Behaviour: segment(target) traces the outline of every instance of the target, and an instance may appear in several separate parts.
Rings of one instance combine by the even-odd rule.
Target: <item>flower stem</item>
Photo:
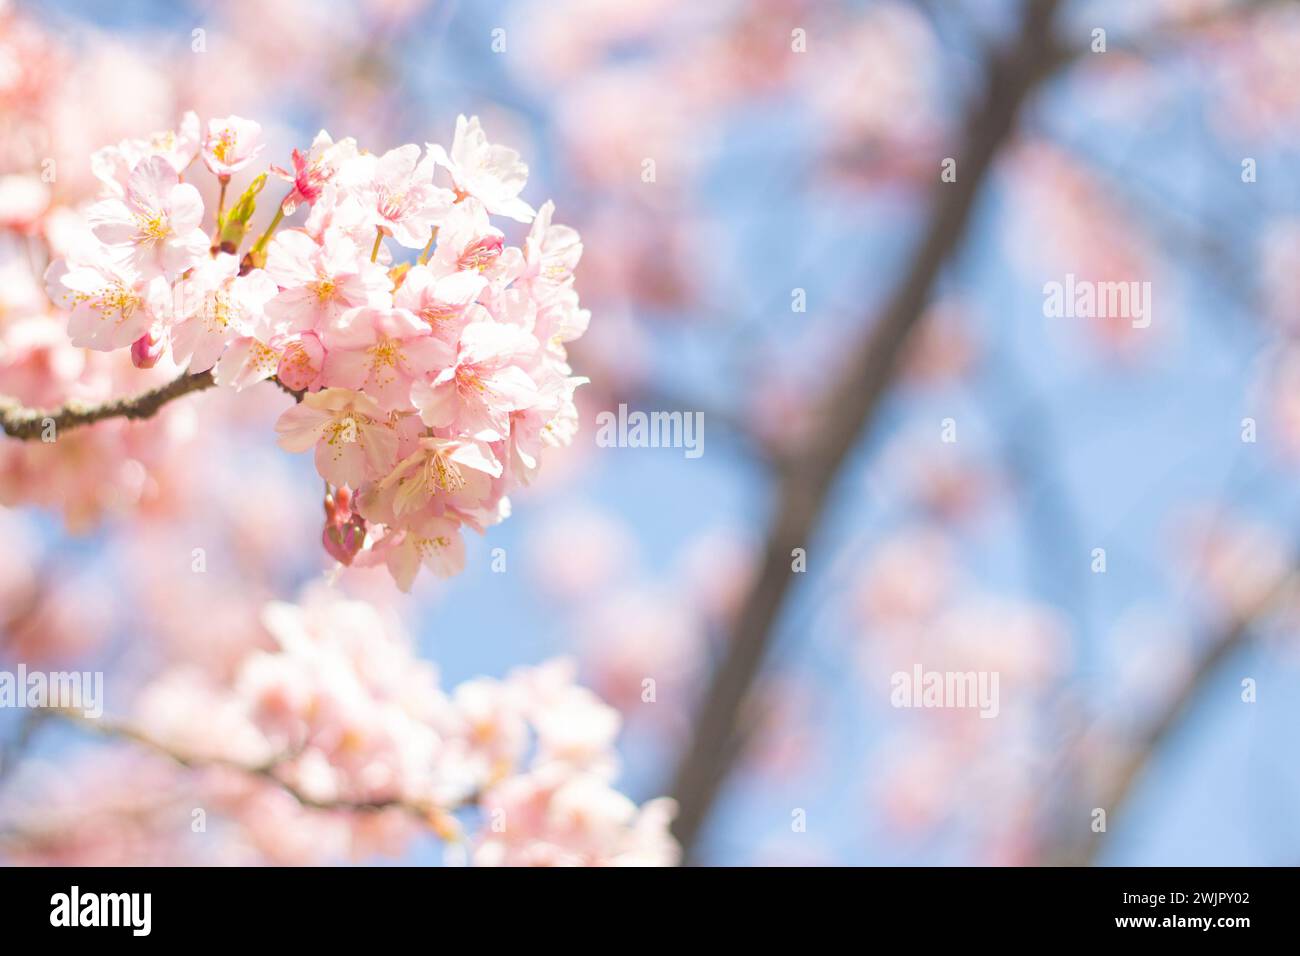
[[[228,175],[219,177],[220,187],[216,218],[217,233],[219,234],[222,228],[226,195],[229,179]]]
[[[283,205],[279,206],[269,226],[256,242],[250,251],[255,258],[261,254],[269,242],[278,226],[284,218]]]
[[[216,220],[211,247],[211,255],[215,258],[219,250],[223,228],[224,209],[229,176],[219,176],[220,189],[216,214]]]
[[[431,230],[431,236],[429,241],[419,257],[418,262],[419,265],[425,265],[429,258],[438,234],[438,227],[434,226]]]

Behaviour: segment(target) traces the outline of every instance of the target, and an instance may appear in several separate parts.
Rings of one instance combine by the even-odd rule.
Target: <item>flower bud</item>
[[[358,515],[352,515],[349,521],[327,523],[323,531],[322,540],[325,551],[342,564],[349,565],[364,545],[366,534],[365,520]]]
[[[250,184],[225,215],[220,225],[220,244],[222,251],[233,253],[237,251],[243,240],[256,207],[256,197],[266,183],[266,174],[259,174]]]
[[[346,521],[352,516],[352,508],[353,492],[348,486],[344,485],[335,489],[334,496],[336,508],[341,520]]]
[[[164,346],[162,340],[154,337],[150,331],[132,343],[130,351],[132,362],[137,369],[149,369],[155,366],[163,352]]]

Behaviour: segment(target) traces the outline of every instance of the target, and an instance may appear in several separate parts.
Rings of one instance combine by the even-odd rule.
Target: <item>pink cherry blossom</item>
[[[409,591],[420,568],[425,567],[438,577],[450,577],[461,572],[465,565],[464,543],[458,522],[449,518],[422,517],[401,531],[390,531],[374,548],[375,557],[382,557],[397,586],[404,591]]]
[[[321,386],[321,375],[324,363],[325,350],[318,334],[310,331],[291,339],[284,347],[276,373],[278,380],[289,388],[300,391],[315,390]]]
[[[365,394],[341,388],[327,388],[304,396],[302,402],[282,414],[276,424],[280,447],[291,452],[303,452],[315,446],[317,471],[332,484],[357,489],[372,476],[388,474],[396,454],[397,443],[396,434],[388,425],[386,413]]]
[[[149,329],[153,321],[153,309],[167,303],[171,294],[167,282],[160,276],[142,271],[124,258],[115,258],[106,252],[93,261],[77,265],[57,260],[46,272],[47,289],[52,300],[70,311],[68,322],[68,333],[74,346],[105,351],[128,347]]]
[[[547,301],[538,304],[534,333],[553,350],[560,345],[557,354],[563,354],[563,344],[578,339],[586,333],[591,317],[590,311],[581,307],[577,294],[570,285],[552,289]]]
[[[275,285],[264,270],[254,270],[240,277],[237,256],[220,254],[214,259],[207,259],[198,266],[190,277],[181,282],[182,314],[178,316],[171,330],[172,354],[178,362],[187,362],[191,371],[202,371],[213,367],[228,344],[238,338],[252,335],[267,303],[278,292]]]
[[[522,252],[516,248],[505,245],[503,232],[492,225],[485,208],[477,199],[470,198],[456,204],[440,225],[437,245],[430,262],[432,269],[439,274],[449,274],[457,272],[478,272],[494,285],[500,287],[520,276],[524,267]]]
[[[478,297],[487,285],[487,280],[477,271],[466,272],[446,269],[435,265],[416,265],[409,270],[394,297],[394,304],[411,312],[428,325],[433,335],[454,350],[460,331],[470,315],[469,307]]]
[[[525,242],[524,251],[526,266],[524,278],[533,280],[539,288],[539,299],[548,299],[554,288],[571,286],[574,272],[582,253],[582,244],[576,231],[570,227],[551,224],[555,204],[549,200],[540,207]]]
[[[96,204],[86,214],[95,236],[110,246],[129,248],[132,260],[141,264],[153,264],[170,273],[177,274],[194,266],[208,253],[209,239],[200,225],[203,218],[203,204],[197,189],[193,185],[179,182],[173,168],[162,158],[150,157],[137,164],[127,179],[125,199],[110,198]]]
[[[420,249],[429,243],[432,229],[450,209],[455,197],[451,192],[432,183],[433,163],[430,158],[421,159],[419,147],[409,144],[376,157],[372,155],[362,156],[347,164],[349,178],[360,185],[371,222],[406,248]]]
[[[448,170],[458,193],[478,199],[491,214],[504,216],[525,223],[532,221],[535,214],[533,209],[518,196],[527,182],[528,168],[521,160],[518,152],[503,146],[489,144],[477,116],[467,119],[463,114],[458,116],[450,156],[440,145],[426,144],[433,161]]]
[[[272,165],[271,170],[294,187],[281,203],[281,209],[286,216],[293,214],[301,201],[313,205],[320,196],[324,187],[332,178],[342,164],[356,155],[356,142],[350,137],[335,143],[327,131],[321,130],[317,135],[307,153],[294,149],[292,153],[293,173]]]
[[[214,374],[218,384],[239,391],[275,376],[283,361],[285,349],[293,339],[278,331],[271,321],[263,316],[254,320],[251,330],[232,339],[216,363]]]
[[[535,400],[528,407],[511,412],[507,461],[511,475],[526,484],[532,481],[539,469],[542,450],[547,447],[561,447],[570,444],[578,426],[578,412],[573,400],[575,389],[588,381],[585,377],[569,376],[554,368],[542,368],[532,373],[538,384]]]
[[[264,147],[261,125],[255,121],[232,115],[224,118],[209,120],[202,148],[202,157],[207,168],[215,175],[227,178],[249,164]]]
[[[617,764],[613,756],[613,744],[621,726],[621,718],[617,711],[602,701],[591,690],[576,684],[576,662],[561,657],[530,671],[519,683],[536,733],[538,750],[535,762],[542,766],[558,764],[570,769],[612,776]]]
[[[508,434],[510,413],[527,407],[536,400],[537,387],[516,362],[536,349],[536,340],[528,333],[516,327],[489,322],[475,322],[464,328],[456,361],[439,373],[429,385],[419,381],[412,387],[411,398],[425,424],[435,428],[451,428],[487,441],[500,440]]]
[[[375,238],[375,227],[363,199],[369,199],[358,188],[337,184],[337,176],[322,187],[301,230],[319,244],[328,245],[336,238],[349,239],[360,253],[372,249]],[[389,257],[386,246],[381,245],[376,262],[387,263]]]
[[[602,777],[593,774],[572,776],[548,768],[508,779],[483,797],[483,806],[503,813],[510,824],[499,832],[486,832],[473,854],[477,866],[562,866],[675,865],[680,853],[667,830],[676,809],[671,800],[656,800],[638,808],[630,799],[614,790]]]
[[[441,517],[448,508],[472,510],[485,504],[493,493],[493,480],[502,474],[502,467],[485,443],[425,436],[419,439],[416,449],[398,462],[391,472],[374,486],[360,504],[361,511],[370,520],[391,526],[403,524],[411,515],[422,513]]]
[[[126,139],[117,144],[99,149],[91,157],[92,172],[110,196],[121,198],[126,195],[128,179],[134,167],[144,160],[156,157],[165,161],[179,178],[199,154],[201,144],[200,122],[196,113],[188,111],[182,115],[177,129],[153,133],[148,139]]]
[[[342,316],[338,325],[327,334],[328,353],[324,360],[322,379],[327,385],[362,390],[386,410],[409,405],[412,384],[430,371],[449,364],[452,356],[445,344],[431,335],[428,326],[404,308],[365,308],[354,309]]]
[[[335,510],[322,533],[321,545],[341,565],[384,566],[407,589],[421,566],[446,576],[464,565],[463,528],[484,532],[511,514],[510,492],[537,475],[543,448],[571,444],[579,423],[573,392],[585,379],[572,373],[565,346],[584,332],[589,318],[572,285],[582,246],[573,229],[552,224],[552,202],[537,217],[519,196],[527,171],[515,152],[487,144],[477,120],[461,120],[451,152],[409,144],[379,154],[319,132],[308,151],[293,151],[293,171],[271,169],[293,186],[264,234],[206,223],[197,187],[181,180],[199,152],[224,189],[231,173],[251,165],[262,147],[259,124],[235,116],[209,121],[200,145],[198,114],[184,113],[177,130],[123,141],[95,152],[92,168],[104,194],[86,218],[40,213],[56,259],[46,272],[47,290],[66,315],[72,345],[121,352],[126,369],[212,372],[216,385],[236,392],[270,379],[303,400],[276,423],[282,448],[298,452],[312,448]],[[53,479],[40,491],[34,470],[42,453],[23,448],[15,454],[14,492],[42,499],[63,486]],[[534,222],[521,247],[511,245],[493,214]],[[418,263],[397,262],[384,237],[421,252]],[[50,350],[30,352],[73,368],[76,349]],[[301,228],[284,227],[282,218],[304,203],[311,208]],[[102,494],[64,495],[95,515]],[[137,501],[147,480],[137,471],[121,477]],[[457,193],[433,184],[439,164],[451,174]],[[66,388],[41,388],[42,401],[60,402]],[[2,293],[23,302],[23,284],[5,282]],[[113,424],[86,437],[110,435]]]
[[[345,237],[336,236],[322,246],[302,231],[290,230],[278,234],[268,247],[266,273],[279,286],[280,292],[267,306],[267,314],[295,330],[330,329],[346,310],[362,306],[386,307],[391,301],[391,283],[383,269],[364,259],[355,244]]]
[[[150,155],[161,157],[181,176],[199,154],[202,146],[200,123],[197,113],[193,111],[186,111],[181,118],[177,129],[154,133],[145,143]]]

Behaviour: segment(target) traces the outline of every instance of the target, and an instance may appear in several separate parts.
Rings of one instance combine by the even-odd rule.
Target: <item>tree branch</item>
[[[1190,13],[1180,18],[1160,18],[1147,29],[1132,37],[1121,36],[1108,44],[1108,52],[1123,52],[1151,62],[1165,56],[1182,54],[1188,44],[1200,40],[1217,28],[1256,15],[1261,15],[1296,0],[1243,0],[1239,3],[1228,3],[1218,7]],[[1070,62],[1080,62],[1093,54],[1089,41],[1073,46],[1063,54]]]
[[[212,370],[195,373],[184,372],[171,382],[135,396],[95,405],[72,401],[56,409],[44,410],[28,408],[11,398],[0,396],[0,431],[22,440],[33,440],[42,436],[49,424],[53,424],[55,436],[62,430],[93,424],[103,420],[122,417],[134,420],[147,419],[157,414],[164,405],[187,394],[208,389],[216,384]],[[291,388],[273,376],[268,380],[300,403],[306,391]]]
[[[57,714],[83,728],[103,736],[129,741],[167,757],[182,767],[197,770],[212,768],[232,769],[268,782],[286,792],[305,808],[324,811],[379,812],[391,809],[399,809],[414,815],[427,824],[437,820],[449,812],[446,808],[394,798],[359,801],[337,800],[318,800],[281,778],[277,772],[282,762],[277,760],[258,765],[251,765],[227,758],[187,755],[173,750],[164,743],[125,723],[102,718],[94,719],[85,718],[73,711],[57,710]]]
[[[1145,768],[1173,734],[1223,663],[1234,653],[1249,643],[1255,627],[1263,617],[1282,606],[1287,599],[1295,594],[1300,583],[1300,571],[1290,568],[1276,579],[1248,609],[1236,615],[1207,645],[1192,670],[1172,694],[1162,710],[1143,731],[1120,764],[1100,788],[1091,806],[1105,809],[1110,824],[1129,801]],[[1092,839],[1068,840],[1047,861],[1061,865],[1085,866],[1094,864],[1106,845],[1100,835],[1089,833]],[[1079,815],[1079,821],[1087,821],[1086,815]]]
[[[215,383],[211,370],[197,373],[185,373],[168,383],[135,396],[95,405],[72,401],[58,408],[46,410],[27,408],[12,398],[0,397],[0,429],[10,436],[23,440],[39,439],[52,422],[55,436],[60,431],[92,424],[107,419],[123,417],[134,420],[149,419],[169,402],[187,394],[212,387]]]
[[[984,92],[965,124],[957,182],[940,184],[924,237],[887,305],[826,399],[819,430],[779,476],[775,516],[770,525],[759,571],[737,614],[725,655],[716,667],[694,725],[694,735],[677,768],[672,790],[680,809],[673,828],[688,860],[700,831],[724,781],[745,744],[738,719],[771,642],[773,631],[792,580],[791,551],[810,542],[837,474],[853,444],[872,419],[897,368],[910,334],[922,315],[936,277],[965,232],[976,197],[1027,96],[1061,61],[1061,52],[1052,35],[1052,23],[1059,0],[1029,0],[1014,46],[991,59]]]

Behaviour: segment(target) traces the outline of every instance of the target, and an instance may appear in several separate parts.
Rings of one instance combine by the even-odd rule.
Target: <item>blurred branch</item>
[[[65,812],[40,812],[39,819],[27,819],[18,824],[0,823],[0,853],[40,853],[46,848],[55,848],[67,844],[69,831],[77,828],[84,820],[79,811],[70,809]],[[176,814],[189,812],[189,801],[183,801],[178,788],[173,787],[169,792],[151,792],[148,799],[113,805],[110,811],[114,820],[140,821],[152,818],[163,820],[174,819]],[[5,859],[3,865],[12,865],[12,860]]]
[[[1230,238],[1230,227],[1193,216],[1181,216],[1175,211],[1181,208],[1181,203],[1163,194],[1160,187],[1129,167],[1116,168],[1080,137],[1068,137],[1056,131],[1044,131],[1044,136],[1060,148],[1085,161],[1092,172],[1102,181],[1107,192],[1116,197],[1118,206],[1136,213],[1158,238],[1160,249],[1172,251],[1198,263],[1203,273],[1214,277],[1224,292],[1253,312],[1263,312],[1259,292],[1252,279],[1253,267],[1239,255],[1240,243]]]
[[[326,811],[377,812],[393,809],[399,809],[415,815],[427,823],[440,819],[449,810],[432,804],[423,804],[392,798],[363,801],[329,800],[317,800],[279,776],[278,771],[284,761],[277,760],[256,766],[226,758],[188,755],[175,751],[162,742],[127,724],[106,718],[89,719],[73,711],[56,710],[57,715],[101,736],[128,741],[167,757],[184,768],[196,770],[215,768],[232,769],[270,783],[292,796],[303,808]]]
[[[14,738],[0,745],[0,784],[8,777],[19,763],[34,738],[39,725],[46,715],[42,710],[28,710],[24,714]]]
[[[1062,61],[1051,31],[1059,0],[1029,0],[1013,46],[990,58],[983,95],[976,100],[965,124],[962,144],[955,154],[960,164],[957,181],[938,185],[924,237],[885,308],[827,396],[819,427],[802,452],[789,460],[779,474],[774,517],[768,530],[761,566],[738,611],[725,654],[716,667],[695,720],[693,736],[677,768],[672,790],[680,809],[673,829],[689,859],[702,827],[732,766],[743,750],[745,735],[737,722],[769,646],[792,579],[791,550],[807,546],[818,525],[828,495],[851,448],[870,423],[898,367],[910,334],[921,318],[936,278],[965,233],[977,196],[995,158],[1011,132],[1024,100]]]
[[[1226,3],[1216,8],[1212,7],[1172,20],[1167,18],[1159,21],[1146,31],[1131,38],[1120,37],[1115,41],[1108,40],[1107,52],[1122,52],[1147,60],[1153,60],[1161,56],[1178,53],[1183,45],[1198,38],[1197,33],[1240,21],[1243,17],[1255,15],[1297,0],[1244,0],[1239,3]],[[1069,48],[1064,55],[1071,61],[1082,61],[1092,54],[1089,35],[1088,41]]]
[[[1259,622],[1300,590],[1300,571],[1293,566],[1263,590],[1252,606],[1237,614],[1205,647],[1187,677],[1171,694],[1165,706],[1143,731],[1114,772],[1099,788],[1091,805],[1106,810],[1108,827],[1128,803],[1145,768],[1175,732],[1224,662],[1234,653],[1249,643]],[[1093,865],[1106,845],[1100,834],[1089,834],[1092,839],[1069,840],[1049,854],[1047,862],[1063,865]]]

